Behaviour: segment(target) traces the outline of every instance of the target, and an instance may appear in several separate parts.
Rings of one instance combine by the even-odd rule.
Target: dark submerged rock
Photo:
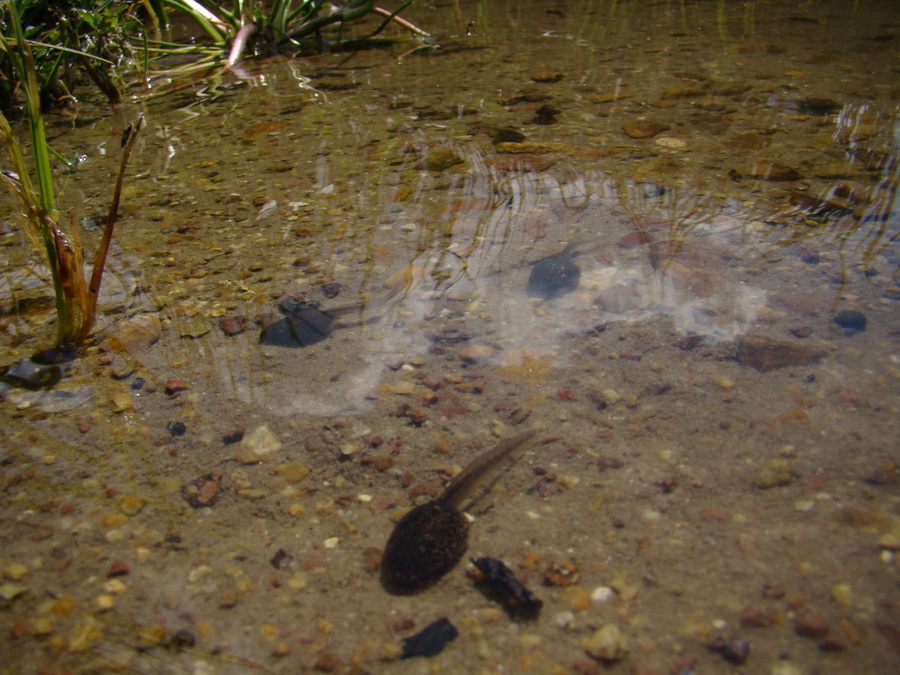
[[[21,360],[8,366],[0,367],[0,394],[4,393],[4,386],[36,391],[43,389],[49,389],[59,383],[66,372],[78,356],[76,346],[69,344],[64,344],[60,346],[42,351],[29,358]]]
[[[512,570],[501,561],[490,557],[483,557],[471,560],[473,564],[484,578],[475,581],[478,587],[488,598],[500,603],[509,616],[515,620],[530,620],[536,618],[544,603],[518,580]]]
[[[400,658],[404,659],[416,656],[433,656],[439,653],[458,636],[458,631],[448,619],[444,617],[433,622],[418,633],[404,639],[404,647]]]
[[[549,125],[557,122],[556,116],[561,112],[559,110],[548,105],[543,105],[535,111],[535,116],[532,120],[532,124],[545,125]]]
[[[798,110],[803,114],[814,116],[827,116],[839,113],[843,107],[841,103],[830,99],[822,98],[807,98],[798,100],[796,102]]]
[[[867,318],[862,312],[855,310],[842,310],[835,315],[834,322],[843,329],[844,335],[851,336],[855,334],[866,330],[867,322]]]
[[[320,342],[330,335],[335,327],[335,318],[318,308],[317,304],[297,301],[285,297],[279,304],[279,310],[286,316],[266,326],[260,333],[260,343],[265,345],[291,348],[304,347]]]
[[[520,132],[513,129],[503,128],[497,130],[492,138],[491,143],[495,145],[508,142],[519,143],[526,141],[526,136]]]

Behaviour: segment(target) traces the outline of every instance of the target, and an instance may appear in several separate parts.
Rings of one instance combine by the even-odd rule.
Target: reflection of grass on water
[[[842,180],[829,183],[815,192],[793,191],[790,196],[791,208],[771,219],[771,223],[782,226],[774,246],[779,249],[798,244],[835,247],[840,257],[845,271],[849,256],[859,257],[850,266],[860,265],[870,271],[878,257],[885,253],[900,237],[897,208],[897,191],[900,186],[900,157],[894,136],[896,120],[865,105],[847,104],[835,119],[834,140],[843,146],[849,162],[857,168],[875,174],[873,183],[867,185],[860,181]]]

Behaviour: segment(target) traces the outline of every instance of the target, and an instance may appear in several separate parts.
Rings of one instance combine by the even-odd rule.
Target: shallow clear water
[[[96,339],[53,390],[4,389],[2,546],[4,653],[16,655],[7,672],[37,669],[238,672],[246,670],[368,672],[472,671],[600,672],[594,630],[614,623],[628,644],[614,659],[637,672],[726,672],[749,642],[748,673],[888,672],[898,661],[897,549],[900,544],[898,501],[898,127],[900,14],[891,3],[547,3],[511,2],[422,4],[404,14],[436,35],[430,46],[405,39],[354,53],[246,63],[248,77],[153,84],[160,92],[110,113],[89,106],[50,121],[54,147],[85,159],[77,173],[60,175],[62,212],[103,220],[123,126],[141,112],[146,120],[127,183]],[[544,432],[475,512],[468,554],[502,558],[545,603],[537,621],[516,624],[473,586],[462,565],[418,596],[394,597],[379,585],[376,559],[398,517],[499,438],[531,426]],[[54,319],[46,276],[6,200],[0,244],[4,364],[25,358],[49,344]],[[287,301],[318,303],[336,322],[307,347],[260,344],[261,330],[275,322],[300,330]],[[461,633],[438,657],[398,661],[401,639],[446,615]],[[577,271],[543,280],[549,299],[528,294],[543,258],[565,251]],[[99,231],[86,226],[81,236],[90,251]]]

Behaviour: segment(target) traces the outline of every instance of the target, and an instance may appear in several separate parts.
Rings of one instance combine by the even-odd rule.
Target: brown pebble
[[[400,369],[404,365],[405,361],[402,357],[392,357],[384,360],[384,365],[391,370],[395,371]]]
[[[740,613],[740,621],[742,626],[757,628],[765,627],[771,624],[771,617],[764,611],[758,608],[752,607],[747,607]]]
[[[392,467],[395,462],[395,458],[389,454],[381,454],[373,456],[367,457],[362,460],[363,464],[371,465],[375,469],[380,472],[384,471]]]
[[[786,595],[786,591],[783,587],[767,584],[763,588],[762,597],[766,599],[781,599]]]
[[[796,633],[801,636],[816,639],[820,639],[825,638],[829,631],[829,625],[822,617],[806,615],[796,618],[794,628]]]
[[[818,648],[823,651],[834,652],[844,650],[846,647],[843,642],[833,637],[827,637],[819,643]]]
[[[130,569],[126,563],[120,560],[115,560],[111,565],[106,575],[109,578],[113,577],[126,575],[130,573]]]
[[[213,471],[181,486],[181,492],[184,499],[194,508],[200,508],[206,506],[212,506],[215,502],[217,498],[222,474],[217,471]]]
[[[232,315],[219,318],[219,325],[224,334],[228,336],[238,335],[244,331],[246,327],[246,318],[238,315]]]
[[[619,239],[618,245],[623,248],[634,248],[645,244],[649,244],[653,242],[652,236],[645,232],[641,231],[633,231],[626,234]]]
[[[182,391],[189,389],[189,386],[177,378],[172,378],[167,381],[165,387],[165,393],[170,396],[173,396]]]
[[[422,379],[421,382],[424,386],[434,391],[436,391],[444,387],[444,383],[442,379],[436,376],[432,375],[428,375]]]
[[[774,162],[763,162],[756,162],[742,172],[745,175],[767,181],[794,181],[802,178],[801,174],[794,169]]]
[[[493,348],[488,345],[478,344],[471,344],[462,348],[459,353],[459,357],[464,361],[472,363],[483,361],[491,357],[493,353]]]
[[[237,594],[233,591],[225,591],[220,598],[218,606],[223,609],[228,609],[232,608],[237,605],[238,599]]]
[[[565,74],[553,71],[541,71],[530,74],[530,79],[536,82],[545,83],[554,83],[563,80]]]
[[[544,570],[542,582],[546,586],[565,587],[576,583],[578,578],[578,568],[574,560],[568,559],[560,559],[555,561]]]
[[[632,138],[639,139],[650,138],[670,128],[667,124],[657,119],[646,119],[627,123],[622,128],[623,132],[628,136]]]
[[[844,633],[849,641],[854,645],[862,643],[863,638],[862,634],[855,624],[847,617],[842,617],[839,624]]]
[[[415,620],[410,617],[404,617],[394,620],[387,620],[388,627],[396,632],[402,632],[412,630],[416,625]]]
[[[791,334],[798,338],[806,338],[810,336],[813,332],[813,328],[809,325],[802,325],[798,326],[795,326],[790,329]]]
[[[541,172],[547,170],[555,164],[555,160],[553,159],[531,155],[523,154],[512,156],[498,156],[486,158],[484,162],[485,166],[492,168],[498,171],[511,172]]]
[[[340,660],[338,656],[332,653],[327,652],[320,655],[317,659],[314,665],[315,670],[330,673],[337,671],[340,666]]]
[[[751,367],[761,372],[766,372],[785,367],[800,365],[806,365],[818,362],[828,354],[827,350],[819,346],[802,344],[778,340],[760,335],[748,334],[740,341],[737,352],[737,359],[742,366]]]

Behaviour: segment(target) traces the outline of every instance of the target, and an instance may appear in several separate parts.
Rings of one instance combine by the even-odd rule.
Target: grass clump
[[[33,180],[22,149],[6,116],[0,113],[0,135],[7,149],[13,171],[4,170],[1,176],[21,209],[25,232],[43,255],[51,272],[57,318],[57,346],[78,347],[90,334],[95,322],[97,306],[103,272],[115,224],[126,164],[142,121],[123,138],[124,151],[110,210],[89,280],[83,273],[83,256],[76,228],[72,227],[68,234],[60,227],[58,210],[56,206],[49,146],[46,138],[41,107],[41,89],[38,81],[33,52],[25,37],[18,11],[9,3],[5,3],[13,44],[6,47],[12,53],[17,79],[16,87],[22,90],[25,103],[24,113],[29,127],[35,179]]]

